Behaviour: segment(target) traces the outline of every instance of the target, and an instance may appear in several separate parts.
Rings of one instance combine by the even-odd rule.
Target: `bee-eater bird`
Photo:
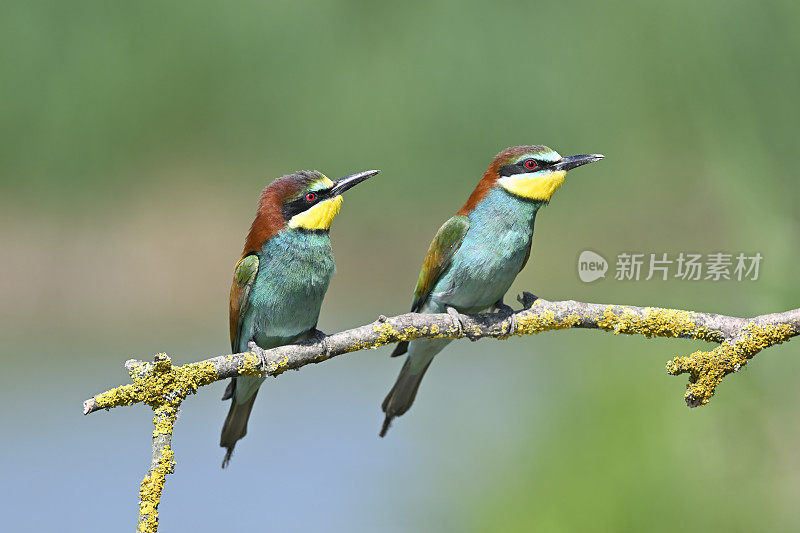
[[[232,351],[236,353],[249,351],[251,342],[263,349],[299,342],[314,335],[323,299],[335,269],[328,229],[343,203],[342,193],[380,171],[371,170],[344,177],[334,182],[318,171],[302,171],[278,178],[265,188],[261,194],[256,216],[248,233],[241,258],[236,265],[230,295],[230,332]],[[227,449],[222,465],[227,466],[237,441],[246,435],[248,420],[259,388],[265,378],[241,376],[231,379],[222,400],[231,399],[231,405],[221,433],[220,446]]]
[[[422,313],[442,313],[451,308],[460,313],[479,313],[492,307],[507,312],[511,309],[503,304],[505,294],[530,257],[535,217],[539,209],[548,203],[564,182],[568,170],[602,159],[604,155],[592,154],[563,157],[549,147],[537,145],[508,148],[497,155],[462,208],[439,229],[428,249],[415,289],[411,311]],[[386,416],[379,436],[385,436],[393,419],[405,413],[413,403],[422,378],[434,358],[451,340],[447,339],[420,339],[398,344],[391,356],[408,355],[397,379],[381,406]]]

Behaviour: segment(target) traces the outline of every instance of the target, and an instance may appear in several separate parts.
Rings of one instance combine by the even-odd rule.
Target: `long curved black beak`
[[[554,164],[552,168],[556,170],[562,170],[567,171],[586,164],[602,160],[605,156],[601,154],[584,154],[582,155],[577,155],[564,157],[559,161]]]
[[[331,197],[337,196],[349,189],[375,175],[381,171],[378,170],[368,170],[343,177],[334,182],[334,184],[329,193]]]

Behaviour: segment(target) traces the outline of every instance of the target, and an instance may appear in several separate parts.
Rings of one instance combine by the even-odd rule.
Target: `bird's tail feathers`
[[[407,353],[409,346],[409,341],[403,341],[398,343],[393,351],[390,356],[393,357],[397,357],[406,353]]]
[[[404,364],[398,377],[394,385],[386,397],[382,404],[382,409],[386,416],[379,435],[384,438],[394,418],[407,412],[413,403],[420,385],[421,381],[432,361],[433,357],[420,369],[412,370],[411,357],[409,357]]]
[[[220,446],[227,449],[222,464],[222,468],[226,468],[230,461],[235,446],[238,440],[242,439],[247,433],[247,427],[249,418],[257,395],[257,391],[243,403],[239,403],[234,396],[231,400],[231,405],[223,426],[220,439]]]
[[[221,399],[224,401],[232,398],[235,390],[236,383],[236,379],[234,376],[228,383]]]

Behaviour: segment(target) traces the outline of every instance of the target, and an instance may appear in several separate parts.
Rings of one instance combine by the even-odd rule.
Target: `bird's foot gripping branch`
[[[671,375],[689,374],[689,384],[684,398],[692,408],[708,403],[723,378],[738,370],[760,351],[800,334],[800,309],[750,319],[662,308],[596,304],[571,301],[550,302],[526,293],[520,298],[524,308],[514,313],[492,313],[476,315],[409,313],[389,318],[382,316],[374,323],[327,336],[317,335],[308,343],[213,357],[204,361],[177,366],[164,354],[157,355],[153,363],[130,360],[126,363],[132,382],[101,393],[84,402],[84,415],[103,409],[139,403],[148,404],[154,411],[151,465],[141,484],[138,531],[155,532],[158,526],[158,506],[166,475],[172,472],[175,464],[170,440],[182,401],[199,388],[219,380],[239,376],[276,376],[289,369],[297,369],[311,363],[318,363],[342,354],[422,338],[483,338],[506,339],[512,335],[521,336],[556,330],[580,328],[651,337],[691,338],[720,344],[711,351],[697,351],[690,355],[678,357],[666,364]]]

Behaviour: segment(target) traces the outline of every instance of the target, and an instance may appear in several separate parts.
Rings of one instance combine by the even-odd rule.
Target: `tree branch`
[[[423,338],[484,338],[505,339],[512,335],[523,336],[554,330],[575,328],[596,329],[622,334],[694,339],[717,343],[714,349],[677,357],[667,363],[667,372],[672,375],[689,374],[689,382],[684,398],[688,406],[695,407],[707,404],[724,377],[738,370],[760,351],[800,334],[800,309],[749,318],[744,318],[663,308],[597,304],[569,301],[550,302],[525,293],[517,299],[524,305],[522,310],[510,313],[463,315],[457,313],[427,314],[408,313],[390,318],[381,315],[374,323],[326,336],[320,333],[311,342],[263,350],[252,344],[252,351],[218,356],[202,361],[175,367],[165,354],[159,354],[153,363],[131,360],[125,363],[133,382],[94,396],[84,402],[84,413],[143,402],[154,409],[153,456],[150,469],[141,485],[139,531],[156,532],[158,524],[157,509],[166,474],[172,472],[174,463],[170,446],[173,427],[181,402],[199,388],[219,380],[242,375],[255,376],[276,376],[287,370],[321,362],[342,354]]]

